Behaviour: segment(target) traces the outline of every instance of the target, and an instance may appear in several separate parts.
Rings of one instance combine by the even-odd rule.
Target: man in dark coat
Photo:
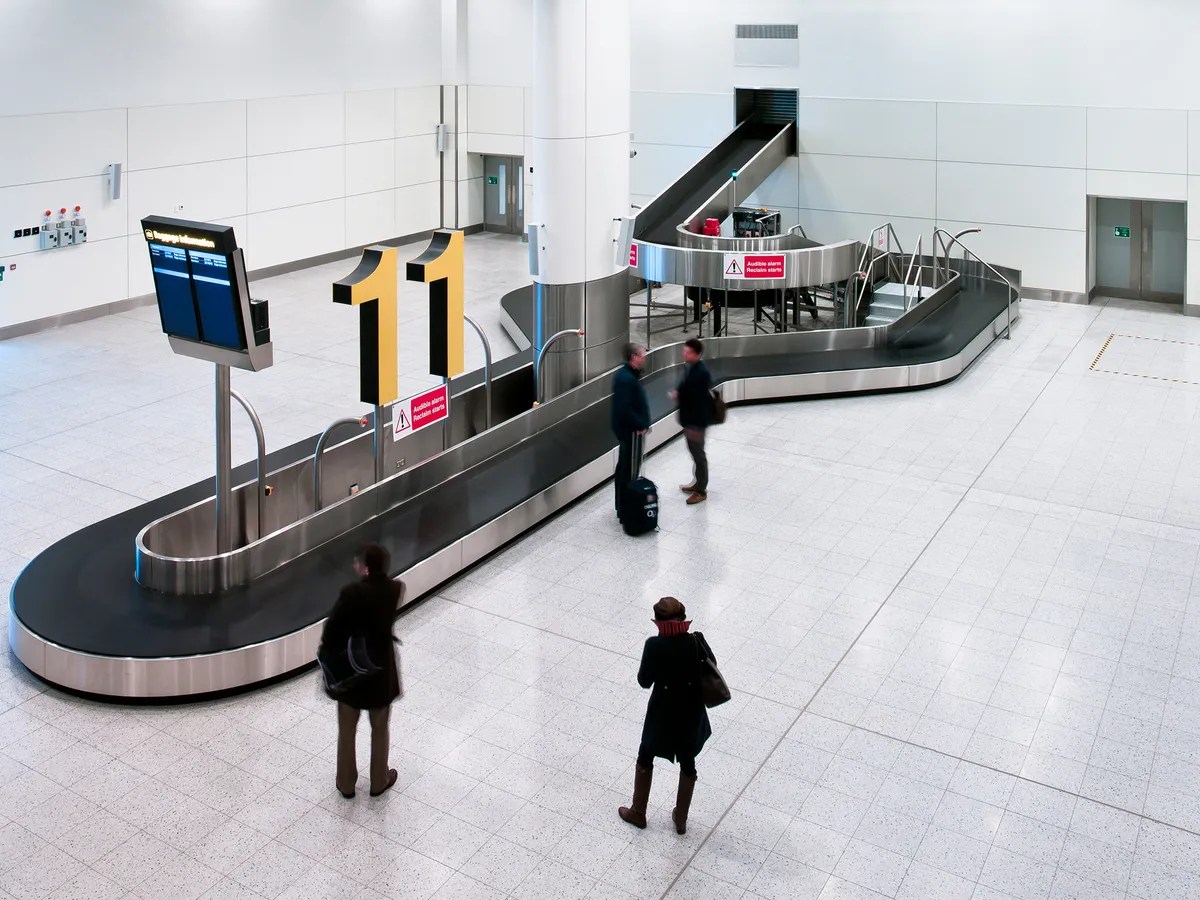
[[[653,688],[647,710],[637,760],[633,798],[629,807],[620,807],[618,813],[623,820],[640,828],[646,828],[646,810],[652,782],[654,757],[660,757],[672,762],[678,759],[680,771],[676,803],[672,815],[678,834],[685,834],[687,817],[697,777],[695,759],[712,733],[707,713],[700,691],[701,657],[697,637],[688,633],[690,625],[684,605],[674,597],[663,597],[653,606],[658,635],[646,639],[637,681],[644,688]]]
[[[371,728],[370,794],[377,797],[395,784],[398,772],[388,768],[390,704],[402,694],[392,628],[403,593],[403,584],[389,577],[389,554],[381,546],[370,544],[354,565],[361,579],[344,587],[322,631],[322,651],[339,652],[351,638],[362,639],[371,662],[378,670],[357,681],[343,692],[327,693],[338,702],[338,733],[336,786],[345,799],[353,798],[358,775],[355,741],[360,712],[367,709]]]
[[[624,349],[625,364],[614,375],[611,408],[611,428],[618,441],[618,458],[614,478],[616,511],[620,517],[622,494],[632,479],[633,467],[633,443],[635,435],[645,435],[650,427],[650,417],[646,392],[640,381],[639,374],[645,361],[645,349],[638,344],[627,344]]]
[[[688,449],[694,464],[694,478],[690,484],[681,485],[681,490],[688,495],[687,503],[692,506],[707,499],[708,475],[708,466],[705,448],[706,429],[711,425],[712,405],[712,377],[703,359],[703,343],[694,337],[685,342],[683,350],[685,373],[673,395],[677,403],[679,420],[683,428]]]

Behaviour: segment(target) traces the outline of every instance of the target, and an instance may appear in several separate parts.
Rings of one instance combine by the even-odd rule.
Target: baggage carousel
[[[410,583],[409,601],[431,590],[611,477],[616,444],[608,429],[608,376],[602,376],[478,435],[383,483],[414,479],[413,495],[380,511],[357,526],[245,584],[199,595],[181,596],[145,588],[134,579],[133,547],[140,533],[155,520],[212,496],[212,481],[204,481],[88,527],[55,543],[31,562],[19,576],[11,592],[10,643],[23,665],[50,683],[74,691],[114,698],[163,698],[197,696],[249,686],[311,665],[323,620],[350,572],[349,562],[366,541],[380,542],[391,550],[394,574]],[[958,272],[951,282],[891,326],[714,339],[706,343],[713,376],[730,404],[931,386],[958,377],[1006,328],[1010,288],[975,272]],[[647,446],[651,451],[679,433],[665,395],[678,376],[678,347],[672,344],[649,353],[644,378],[656,424]],[[307,458],[313,453],[316,436],[268,457],[272,470]],[[529,383],[530,363],[514,356],[500,376]],[[451,383],[454,397],[478,390],[478,373]],[[464,447],[482,441],[477,463],[456,469]],[[249,481],[252,471],[244,466],[236,480]]]

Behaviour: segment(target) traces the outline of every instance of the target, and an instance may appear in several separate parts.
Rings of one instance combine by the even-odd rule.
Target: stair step
[[[904,310],[904,300],[902,297],[886,295],[876,295],[871,300],[870,305],[872,309],[892,309],[902,311]]]
[[[894,317],[889,317],[871,314],[866,317],[865,324],[868,326],[878,326],[891,324],[897,319]]]

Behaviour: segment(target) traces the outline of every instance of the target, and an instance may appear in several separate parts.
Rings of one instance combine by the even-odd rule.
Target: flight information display
[[[168,335],[236,351],[247,351],[247,339],[243,311],[243,300],[233,266],[232,255],[237,252],[231,228],[150,217],[142,221],[150,254],[163,331]]]

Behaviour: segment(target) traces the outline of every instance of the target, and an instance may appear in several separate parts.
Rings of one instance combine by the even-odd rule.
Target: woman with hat
[[[672,816],[678,833],[685,834],[687,817],[696,780],[695,758],[711,734],[709,719],[700,692],[701,651],[696,636],[688,633],[691,624],[683,604],[675,597],[663,597],[653,607],[658,634],[646,639],[637,681],[644,688],[653,688],[649,701],[636,765],[633,798],[630,806],[619,808],[619,817],[638,828],[647,827],[646,812],[652,782],[654,757],[660,757],[672,762],[679,760],[680,772],[676,803]]]

